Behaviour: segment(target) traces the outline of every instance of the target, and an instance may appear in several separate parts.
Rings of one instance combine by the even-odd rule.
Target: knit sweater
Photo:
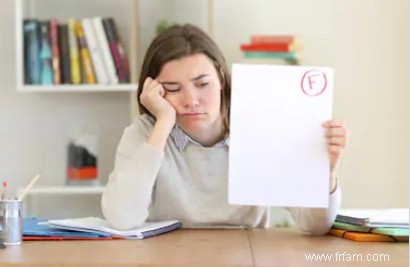
[[[184,228],[199,228],[240,226],[253,228],[258,227],[266,227],[269,223],[269,208],[261,206],[251,206],[233,205],[228,203],[228,160],[229,144],[204,147],[194,142],[188,142],[182,149],[177,134],[171,134],[167,141],[164,151],[159,150],[147,143],[148,137],[154,126],[154,122],[146,115],[142,115],[134,119],[133,123],[125,129],[117,149],[114,168],[111,173],[101,201],[103,213],[106,219],[113,227],[123,230],[137,227],[148,221],[175,220],[182,220]],[[329,194],[329,208],[286,208],[290,213],[296,225],[304,234],[321,234],[326,233],[334,222],[340,204],[341,194],[338,186],[335,191]]]

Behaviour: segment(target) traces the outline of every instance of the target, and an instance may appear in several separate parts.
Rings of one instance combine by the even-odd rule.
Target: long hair
[[[221,99],[221,105],[220,110],[224,127],[228,133],[229,131],[230,105],[231,83],[230,74],[224,56],[214,41],[201,29],[191,24],[173,26],[169,28],[155,38],[150,45],[146,53],[139,78],[138,91],[137,95],[138,99],[138,106],[140,114],[147,114],[152,117],[154,116],[140,103],[140,96],[142,92],[145,79],[148,77],[156,78],[160,73],[162,66],[168,62],[192,55],[201,53],[207,56],[213,63],[218,74],[219,79],[222,86]]]

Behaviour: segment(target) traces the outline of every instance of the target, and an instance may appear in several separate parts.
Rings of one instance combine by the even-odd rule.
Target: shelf
[[[102,194],[105,187],[101,186],[45,186],[43,187],[34,187],[26,194],[29,195],[48,195],[50,194],[69,195],[94,194]],[[22,188],[18,190],[20,193],[23,188]]]
[[[62,92],[60,93],[76,92],[76,93],[80,92],[84,93],[89,92],[133,92],[137,90],[138,84],[129,84],[107,85],[91,85],[85,84],[83,85],[23,85],[18,87],[18,91],[27,93],[34,92],[44,92],[57,93]]]

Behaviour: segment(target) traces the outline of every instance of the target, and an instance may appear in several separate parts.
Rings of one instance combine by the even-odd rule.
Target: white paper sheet
[[[326,130],[320,124],[332,118],[333,72],[331,68],[313,67],[234,64],[232,70],[232,84],[229,163],[229,204],[298,207],[328,207],[329,197],[329,158],[327,150],[327,140],[325,136]]]

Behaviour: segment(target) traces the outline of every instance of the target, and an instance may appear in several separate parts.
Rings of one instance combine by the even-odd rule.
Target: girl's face
[[[199,131],[204,131],[221,128],[222,120],[220,109],[221,105],[221,94],[222,86],[213,62],[204,54],[196,54],[168,62],[163,66],[157,79],[163,86],[166,92],[165,99],[170,102],[175,109],[177,114],[176,123],[187,133]]]

